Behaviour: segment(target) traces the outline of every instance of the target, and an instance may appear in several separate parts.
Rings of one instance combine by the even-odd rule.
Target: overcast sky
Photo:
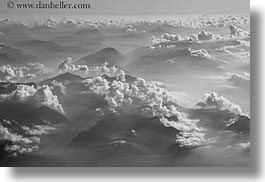
[[[65,3],[91,3],[91,9],[87,10],[32,10],[26,9],[22,10],[13,8],[14,9],[7,9],[6,4],[9,0],[1,0],[0,5],[0,17],[15,17],[19,15],[19,17],[37,16],[41,16],[72,15],[105,15],[167,15],[190,14],[225,13],[249,13],[249,0],[64,0]],[[14,2],[23,3],[39,2],[39,0],[10,0]],[[47,3],[52,0],[41,0],[42,3]],[[58,2],[63,0],[53,0],[53,2]]]

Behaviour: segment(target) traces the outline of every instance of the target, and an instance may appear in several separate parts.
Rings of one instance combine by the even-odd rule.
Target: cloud
[[[38,149],[38,145],[40,141],[40,139],[39,138],[35,136],[26,138],[22,136],[12,132],[7,129],[9,128],[4,127],[1,123],[0,126],[0,138],[3,139],[13,142],[12,143],[5,146],[5,151],[6,151],[16,156],[19,153],[29,153],[34,151]]]
[[[247,35],[250,34],[245,31],[239,28],[234,25],[231,24],[229,27],[230,33],[230,35],[234,36],[238,36]]]
[[[242,142],[235,144],[235,147],[239,149],[245,150],[249,150],[250,148],[250,142]]]
[[[60,89],[60,91],[62,94],[66,94],[66,88],[62,82],[59,82],[55,80],[54,79],[51,83],[52,87],[52,89],[56,88],[56,87]]]
[[[176,136],[176,142],[182,147],[193,147],[208,144],[214,141],[211,140],[206,138],[204,131],[202,128],[197,127],[197,124],[198,120],[192,120],[188,119],[176,121],[170,121],[164,117],[163,116],[160,120],[164,125],[166,127],[172,127],[180,131],[180,134]]]
[[[21,102],[32,104],[36,107],[46,106],[63,114],[64,114],[64,111],[62,106],[59,102],[57,96],[52,93],[51,89],[48,85],[44,85],[36,89],[34,86],[22,85],[18,85],[16,90],[9,94],[4,94],[0,95],[0,101],[4,101]]]
[[[22,79],[26,76],[25,72],[29,71],[29,68],[25,67],[14,67],[10,65],[2,65],[0,68],[0,81],[3,82],[16,82]]]
[[[202,31],[198,33],[197,38],[198,36],[198,40],[204,41],[208,40],[212,40],[216,38],[215,37],[213,33],[203,30]]]
[[[198,35],[197,34],[194,34],[190,35],[190,36],[185,38],[185,40],[190,41],[198,41],[199,39],[198,40]]]
[[[162,38],[160,39],[167,41],[178,41],[182,40],[181,36],[179,35],[175,35],[166,33],[160,37]]]
[[[155,82],[148,82],[141,78],[137,78],[133,83],[128,83],[124,81],[120,80],[109,81],[105,79],[100,76],[92,78],[83,81],[83,84],[88,87],[89,90],[97,94],[104,96],[109,106],[112,110],[117,108],[122,109],[123,104],[134,104],[136,100],[141,102],[136,104],[142,108],[142,113],[144,117],[160,117],[165,116],[169,117],[172,116],[176,116],[179,118],[186,118],[185,114],[177,111],[176,107],[171,103],[173,102],[177,103],[175,98],[174,98],[173,94],[169,94],[165,86]],[[105,71],[101,72],[105,74]]]
[[[121,80],[125,80],[125,75],[126,75],[124,71],[115,67],[116,66],[108,67],[108,63],[107,61],[103,64],[100,66],[92,67],[90,68],[86,65],[75,65],[71,63],[72,59],[70,57],[60,63],[58,67],[58,71],[61,72],[71,72],[79,75],[86,76],[100,76],[105,74],[106,75],[112,77],[116,77],[120,79]]]
[[[215,109],[224,110],[228,110],[233,113],[237,114],[241,114],[242,112],[242,111],[239,105],[234,104],[234,103],[227,99],[222,96],[219,96],[217,93],[213,92],[211,93],[206,93],[203,101],[200,101],[195,105],[199,106],[204,109]]]
[[[90,90],[100,95],[103,95],[107,93],[109,88],[109,82],[105,79],[100,76],[96,77],[95,77],[87,79],[81,82],[83,83],[83,84],[89,88],[89,90]]]
[[[197,50],[189,48],[188,50],[190,55],[190,56],[195,57],[209,59],[214,59],[213,57],[209,55],[208,51],[204,49],[199,49]]]
[[[22,127],[23,131],[24,129],[26,134],[35,135],[39,135],[48,134],[52,132],[57,128],[55,127],[54,127],[46,125],[33,125],[33,127],[31,128],[27,126],[22,126],[21,129]]]
[[[137,78],[137,80],[131,84],[124,82],[115,80],[112,82],[106,81],[108,80],[99,77],[92,79],[88,79],[84,82],[89,89],[96,93],[100,95],[104,95],[106,100],[109,107],[109,111],[115,113],[123,109],[123,106],[127,104],[136,106],[141,108],[142,117],[146,118],[159,117],[161,122],[163,123],[165,127],[172,127],[176,129],[182,131],[180,135],[176,137],[176,141],[182,146],[196,146],[204,144],[209,142],[206,138],[204,134],[202,129],[196,126],[197,120],[188,120],[186,114],[178,110],[175,105],[177,100],[170,95],[165,87],[160,87],[158,83],[153,82],[149,82],[141,78]],[[173,116],[177,117],[179,121],[168,121],[165,117],[173,117]]]
[[[77,66],[71,63],[73,58],[69,57],[67,59],[61,62],[58,66],[58,71],[61,72],[70,72],[80,74],[87,74],[89,71],[89,69],[87,65],[77,65]]]
[[[172,48],[178,45],[179,42],[188,42],[195,41],[193,42],[203,41],[207,41],[219,39],[221,38],[220,35],[214,35],[213,33],[203,30],[197,34],[193,34],[187,37],[183,38],[179,35],[175,35],[166,33],[161,36],[161,38],[157,38],[154,36],[151,37],[151,43],[154,44],[149,47],[152,49],[164,47],[168,48]]]
[[[125,31],[128,32],[135,32],[138,31],[134,28],[129,28]]]
[[[35,79],[38,79],[46,77],[51,74],[52,74],[53,71],[50,69],[44,68],[46,67],[42,64],[38,63],[28,63],[27,66],[17,67],[16,67],[9,65],[4,65],[0,66],[0,81],[3,82],[26,82],[31,81]]]
[[[239,41],[240,44],[238,45],[225,46],[220,48],[215,49],[218,51],[222,51],[227,53],[240,59],[246,59],[250,57],[250,53],[249,50],[245,50],[244,47],[249,47],[249,43],[245,41]]]
[[[59,64],[58,69],[59,72],[64,72],[72,69],[71,68],[69,65],[71,63],[72,59],[73,58],[69,57],[65,60],[64,60]]]
[[[250,74],[249,74],[245,72],[243,73],[245,74],[230,73],[227,74],[231,77],[228,80],[232,82],[233,84],[238,85],[246,86],[250,84]]]

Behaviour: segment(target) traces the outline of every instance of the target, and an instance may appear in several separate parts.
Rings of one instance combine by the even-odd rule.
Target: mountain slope
[[[126,60],[126,58],[124,54],[114,48],[108,47],[84,57],[80,58],[80,60],[76,61],[75,64],[84,64],[90,66],[99,66],[103,64],[107,61],[110,65],[110,66],[115,65],[119,67],[125,64]]]

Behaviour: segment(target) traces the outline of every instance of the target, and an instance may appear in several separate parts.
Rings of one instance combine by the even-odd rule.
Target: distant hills
[[[99,66],[103,64],[107,61],[108,62],[110,66],[115,65],[119,67],[126,64],[126,56],[121,52],[113,48],[109,47],[96,52],[81,58],[79,59],[81,60],[76,61],[75,64],[84,64],[90,66]]]

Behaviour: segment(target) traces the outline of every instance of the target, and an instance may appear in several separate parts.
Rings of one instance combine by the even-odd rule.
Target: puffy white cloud
[[[229,81],[230,81],[236,85],[242,85],[244,86],[249,85],[250,81],[250,74],[249,74],[245,72],[243,73],[245,74],[230,73],[227,74],[230,76]]]
[[[85,74],[89,72],[89,69],[87,65],[77,65],[77,66],[71,63],[72,59],[73,58],[69,57],[68,58],[60,63],[58,67],[58,71],[61,72],[66,72],[79,73],[83,73]]]
[[[64,111],[62,105],[60,104],[56,95],[53,95],[53,94],[49,86],[47,85],[43,85],[43,86],[38,88],[34,94],[33,97],[34,101],[38,104],[46,106],[59,112],[63,114],[64,114]]]
[[[110,77],[113,77],[119,80],[124,81],[125,81],[125,77],[126,73],[122,70],[118,68],[114,67],[116,66],[108,67],[108,62],[106,62],[100,66],[95,66],[97,67],[90,68],[89,72],[87,72],[87,75],[94,76],[99,76],[106,75]]]
[[[190,54],[190,56],[195,57],[209,59],[215,59],[213,57],[209,55],[208,51],[204,49],[200,49],[196,50],[189,48],[188,50]]]
[[[168,48],[172,48],[178,45],[179,42],[186,42],[195,41],[193,42],[202,41],[209,41],[219,39],[221,38],[220,35],[214,35],[213,33],[203,30],[197,34],[193,34],[187,37],[183,38],[179,35],[175,35],[166,33],[161,36],[161,38],[157,38],[154,36],[151,37],[151,43],[154,44],[149,47],[152,49],[164,47]]]
[[[5,148],[6,151],[14,155],[16,155],[19,153],[27,153],[32,152],[38,149],[38,146],[37,146],[40,141],[38,137],[35,136],[26,138],[22,136],[12,132],[7,129],[9,128],[4,127],[1,123],[0,126],[0,138],[3,139],[7,140],[12,142],[12,144],[6,145]]]
[[[230,35],[237,36],[247,35],[248,33],[245,31],[239,28],[234,25],[231,24],[229,27],[230,33]]]
[[[176,35],[165,33],[166,34],[162,35],[161,39],[167,41],[178,41],[182,40],[181,36],[180,35]]]
[[[198,40],[198,35],[197,34],[194,34],[190,35],[190,36],[185,38],[185,40],[192,41],[198,41],[199,39]]]
[[[14,67],[10,65],[2,65],[0,68],[0,81],[5,82],[15,82],[19,81],[25,77],[26,76],[28,75],[24,74],[29,71],[29,68],[25,67]]]
[[[58,71],[61,72],[70,72],[83,76],[99,76],[106,75],[111,77],[115,77],[123,81],[125,81],[125,75],[126,75],[124,71],[115,67],[116,66],[108,67],[108,63],[106,62],[100,66],[98,66],[90,68],[86,65],[75,65],[71,63],[72,58],[68,58],[60,63],[58,67]]]
[[[213,141],[210,141],[212,140],[206,138],[204,131],[202,128],[197,127],[197,124],[198,120],[193,120],[187,119],[176,121],[170,121],[164,117],[163,116],[160,120],[164,125],[166,127],[172,127],[180,131],[180,134],[176,136],[176,142],[182,147],[193,147],[208,144]]]
[[[52,93],[51,89],[48,85],[44,85],[36,89],[34,86],[22,85],[18,85],[16,90],[9,94],[4,94],[0,95],[0,101],[10,101],[15,102],[13,101],[20,102],[26,102],[30,104],[34,104],[35,107],[46,106],[63,114],[64,114],[64,111],[62,106],[59,102],[57,96]]]
[[[75,71],[84,72],[88,72],[89,70],[87,65],[78,65],[74,68],[72,69]]]
[[[52,72],[52,70],[45,67],[43,64],[39,63],[28,63],[27,65],[32,72],[33,73],[37,75],[44,75],[48,74]]]
[[[38,63],[28,63],[27,66],[17,67],[16,67],[9,65],[2,65],[0,68],[0,81],[5,82],[27,82],[36,79],[40,79],[49,75],[52,74],[53,71],[50,69],[44,68],[46,67],[42,64]]]
[[[128,32],[135,32],[138,31],[134,28],[129,28],[125,31]]]
[[[72,60],[72,59],[73,58],[69,57],[65,60],[64,60],[59,64],[58,69],[59,72],[64,72],[69,70],[70,69],[72,68],[69,66]]]
[[[27,126],[22,126],[21,129],[22,127],[23,131],[24,129],[26,134],[35,135],[39,135],[48,134],[52,132],[57,128],[55,127],[54,127],[46,125],[35,125],[31,128]]]
[[[186,118],[185,114],[177,111],[176,107],[171,103],[176,101],[173,95],[170,95],[165,87],[161,87],[159,83],[152,82],[148,82],[141,78],[137,78],[137,80],[131,84],[117,80],[110,82],[105,79],[101,77],[95,77],[87,79],[82,82],[88,87],[88,89],[100,95],[104,95],[107,102],[112,110],[121,106],[124,104],[134,104],[134,100],[140,100],[141,103],[136,104],[140,107],[142,107],[143,117],[151,117],[158,116],[156,117],[168,116],[168,117],[172,116],[176,116],[179,118]]]
[[[87,79],[81,82],[84,84],[88,87],[89,87],[90,90],[98,94],[103,95],[107,93],[109,88],[109,82],[105,79],[100,76],[96,77],[95,77]]]
[[[225,52],[231,55],[237,57],[235,58],[245,59],[250,57],[250,53],[249,50],[245,50],[244,47],[249,47],[249,43],[245,41],[239,41],[240,44],[238,45],[225,46],[220,48],[218,48],[215,50]]]
[[[84,73],[84,74],[88,73],[89,69],[87,65],[77,65],[77,66],[71,63],[72,59],[73,58],[69,57],[68,58],[60,63],[58,67],[58,71],[61,72],[65,72],[80,73]]]
[[[228,110],[233,113],[237,114],[241,114],[242,112],[242,111],[239,105],[237,105],[229,100],[222,96],[219,96],[217,93],[213,92],[211,93],[206,93],[203,101],[199,101],[196,105],[202,107],[204,109],[215,109],[224,110]]]
[[[52,87],[54,88],[58,87],[60,90],[62,94],[66,94],[66,88],[62,82],[59,82],[55,80],[54,79],[51,83]]]
[[[215,39],[215,37],[213,33],[203,30],[202,31],[198,33],[197,38],[198,36],[198,40],[202,40],[203,41],[207,40],[211,40]]]
[[[113,82],[109,82],[101,77],[98,77],[93,79],[89,79],[85,82],[90,89],[91,89],[96,93],[101,95],[105,95],[105,99],[108,103],[110,112],[117,112],[117,109],[124,109],[121,107],[125,104],[136,105],[141,108],[143,117],[151,118],[154,117],[159,117],[161,122],[163,123],[165,127],[172,127],[176,129],[181,131],[181,134],[176,137],[176,141],[182,146],[196,146],[204,144],[208,142],[202,129],[196,126],[197,120],[193,120],[187,119],[186,114],[178,110],[174,104],[176,103],[175,99],[169,94],[166,88],[160,87],[157,83],[145,81],[143,78],[139,78],[131,84],[115,80]],[[164,117],[173,117],[173,116],[177,117],[179,121],[169,121]],[[133,102],[137,100],[137,104]],[[140,103],[138,102],[140,99]]]

